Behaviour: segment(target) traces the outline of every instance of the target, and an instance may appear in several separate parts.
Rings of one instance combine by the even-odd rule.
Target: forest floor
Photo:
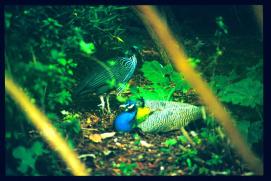
[[[113,124],[115,118],[119,113],[118,109],[113,109],[111,114],[104,113],[98,108],[92,109],[81,112],[81,119],[82,117],[81,127],[83,134],[76,149],[79,154],[81,159],[89,169],[91,175],[166,175],[170,176],[191,175],[251,175],[245,165],[236,154],[234,150],[231,148],[229,140],[223,134],[219,125],[208,127],[199,120],[187,126],[186,130],[196,145],[193,147],[180,130],[164,133],[155,134],[143,133],[139,130],[135,130],[129,133],[119,133],[114,131]],[[200,104],[195,92],[190,91],[190,93],[185,95],[185,103],[186,102],[196,105]],[[173,100],[184,99],[181,93],[174,93]],[[141,75],[136,75],[133,81],[136,81],[142,78]]]

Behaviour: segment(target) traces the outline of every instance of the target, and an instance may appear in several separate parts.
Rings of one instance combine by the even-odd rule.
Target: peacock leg
[[[110,105],[109,100],[110,96],[108,95],[107,94],[106,99],[107,109],[108,113],[111,113]]]
[[[105,107],[105,105],[104,96],[100,95],[102,96],[99,96],[101,102],[102,103],[97,106],[101,107],[103,113],[104,113]]]

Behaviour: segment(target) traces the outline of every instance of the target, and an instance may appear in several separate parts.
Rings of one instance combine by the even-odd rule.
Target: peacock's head
[[[141,52],[141,48],[140,47],[136,45],[131,45],[133,46],[127,47],[127,51],[124,52],[125,56],[128,57],[132,57],[134,55],[139,62],[144,62]]]

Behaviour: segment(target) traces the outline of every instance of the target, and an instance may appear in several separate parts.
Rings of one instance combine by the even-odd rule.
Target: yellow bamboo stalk
[[[249,168],[257,174],[262,175],[263,173],[263,165],[261,161],[255,156],[248,146],[235,126],[234,121],[231,117],[226,111],[223,106],[209,88],[208,85],[194,69],[190,66],[188,62],[188,58],[180,44],[176,40],[164,22],[160,19],[157,11],[154,7],[145,5],[140,5],[136,7],[139,11],[139,14],[142,20],[147,26],[151,26],[161,43],[164,47],[168,53],[175,68],[184,75],[185,79],[191,84],[201,98],[204,103],[214,115],[218,121],[224,128],[233,146],[247,164],[248,164]]]
[[[70,149],[68,145],[65,141],[50,122],[48,118],[33,104],[32,104],[30,100],[20,87],[14,83],[12,79],[5,74],[5,88],[7,92],[10,96],[23,112],[30,121],[36,128],[36,129],[40,131],[42,136],[46,140],[53,150],[55,150],[67,165],[70,170],[71,170],[72,174],[79,176],[84,176],[89,175],[87,171],[84,164],[79,160],[78,155],[74,151]]]
[[[263,33],[263,5],[252,5],[252,8],[256,18],[259,28],[261,32],[262,35]]]

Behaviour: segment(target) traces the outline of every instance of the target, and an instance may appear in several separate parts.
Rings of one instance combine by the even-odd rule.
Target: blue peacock
[[[199,119],[205,119],[206,115],[204,107],[198,107],[190,104],[171,101],[147,100],[142,99],[135,101],[129,101],[125,104],[120,107],[125,107],[125,111],[118,115],[115,120],[114,125],[116,130],[122,132],[130,132],[136,127],[140,128],[144,132],[156,133],[161,132],[166,132],[180,129],[180,128],[184,127],[192,121]]]

